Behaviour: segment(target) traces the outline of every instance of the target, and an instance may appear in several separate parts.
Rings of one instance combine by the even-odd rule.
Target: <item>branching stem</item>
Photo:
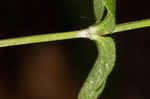
[[[88,29],[83,29],[85,30],[75,31],[67,32],[57,33],[49,34],[45,34],[30,36],[20,37],[16,38],[12,38],[0,40],[0,47],[12,46],[19,45],[30,44],[37,43],[46,42],[59,40],[63,40],[77,38],[89,38],[89,35],[87,35],[88,33],[87,34],[88,30],[87,32]],[[137,29],[146,27],[150,27],[150,19],[145,19],[143,20],[142,20],[131,22],[120,24],[116,25],[116,27],[113,33],[115,33],[125,31]],[[84,33],[83,35],[81,34]]]

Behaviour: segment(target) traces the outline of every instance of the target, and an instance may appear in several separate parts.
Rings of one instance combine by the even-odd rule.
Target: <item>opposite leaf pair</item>
[[[97,99],[102,92],[105,86],[106,81],[108,76],[112,70],[115,62],[115,56],[116,52],[115,48],[115,44],[112,38],[110,37],[102,37],[101,35],[102,31],[105,35],[106,34],[113,32],[115,27],[115,0],[93,0],[95,16],[97,20],[95,26],[96,26],[94,35],[96,35],[96,37],[94,40],[96,44],[98,52],[98,58],[97,58],[95,63],[91,71],[88,76],[88,77],[83,85],[79,94],[79,95],[78,99]],[[105,20],[101,20],[103,16],[105,7],[107,10],[107,14],[104,19]],[[101,24],[96,24],[99,23]],[[92,34],[91,32],[90,34]]]

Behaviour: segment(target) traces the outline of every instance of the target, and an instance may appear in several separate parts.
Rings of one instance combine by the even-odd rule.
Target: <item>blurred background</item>
[[[34,44],[0,48],[0,99],[77,99],[77,95],[93,64],[97,56],[97,52],[96,50],[95,43],[89,40],[85,39],[72,39],[74,40],[69,40]],[[54,0],[56,1],[48,0],[0,0],[0,39],[30,35],[43,34],[48,33],[68,31],[85,28],[94,23],[95,21],[94,17],[93,12],[92,0]],[[103,93],[99,99],[149,99],[150,96],[149,92],[150,84],[150,41],[150,28],[144,28],[146,29],[141,29],[124,32],[111,35],[115,40],[117,44],[117,58],[116,65],[114,69],[108,79],[107,84]],[[117,23],[121,23],[130,21],[134,21],[139,19],[150,18],[150,12],[149,14],[150,6],[149,7],[150,2],[147,0],[140,1],[136,0],[117,0],[117,12],[116,10]]]

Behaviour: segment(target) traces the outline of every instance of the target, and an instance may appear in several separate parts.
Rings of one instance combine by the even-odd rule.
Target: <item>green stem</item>
[[[115,29],[113,33],[125,31],[137,29],[141,28],[148,27],[150,26],[150,19],[146,19],[142,20],[136,21],[120,24],[118,24]]]
[[[29,44],[38,43],[51,41],[62,40],[68,39],[79,38],[89,38],[88,29],[91,29],[89,28],[87,29],[86,29],[78,31],[65,32],[59,33],[48,34],[44,34],[32,36],[20,37],[16,38],[12,38],[1,40],[0,41],[0,47],[12,46],[19,45]],[[145,19],[143,20],[142,20],[131,22],[120,24],[116,25],[116,27],[113,33],[125,31],[130,30],[146,27],[149,27],[150,25],[150,19]]]
[[[28,36],[15,38],[3,39],[5,40],[0,40],[0,47],[12,46],[17,45],[31,44],[36,43],[46,42],[51,41],[62,40],[75,38],[79,38],[77,35],[81,32],[79,31],[74,31],[70,32],[66,32],[62,33],[64,32],[60,33],[48,34],[44,34],[38,35]]]

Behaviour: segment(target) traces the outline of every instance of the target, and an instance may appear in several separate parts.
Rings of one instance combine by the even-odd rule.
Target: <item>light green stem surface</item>
[[[29,44],[38,43],[45,42],[54,41],[61,40],[70,39],[77,38],[81,38],[86,37],[84,38],[89,38],[89,35],[85,35],[83,34],[82,36],[82,33],[88,34],[87,31],[89,29],[85,29],[80,31],[64,32],[60,33],[46,34],[37,35],[29,36],[14,38],[12,38],[0,40],[0,47],[12,46],[19,45]],[[148,27],[150,26],[150,19],[146,19],[142,20],[131,22],[120,24],[117,25],[113,33],[125,31],[130,30],[141,28]]]
[[[0,40],[0,47],[12,46],[19,45],[29,44],[38,43],[52,41],[62,40],[76,38],[80,38],[76,36],[78,35],[77,34],[81,32],[78,31],[74,31],[70,32],[59,33],[45,34],[37,35],[29,36],[14,38],[12,38]]]
[[[137,29],[146,27],[150,27],[150,19],[145,19],[143,20],[135,21],[121,24],[118,24],[115,29],[113,33],[125,31]]]

